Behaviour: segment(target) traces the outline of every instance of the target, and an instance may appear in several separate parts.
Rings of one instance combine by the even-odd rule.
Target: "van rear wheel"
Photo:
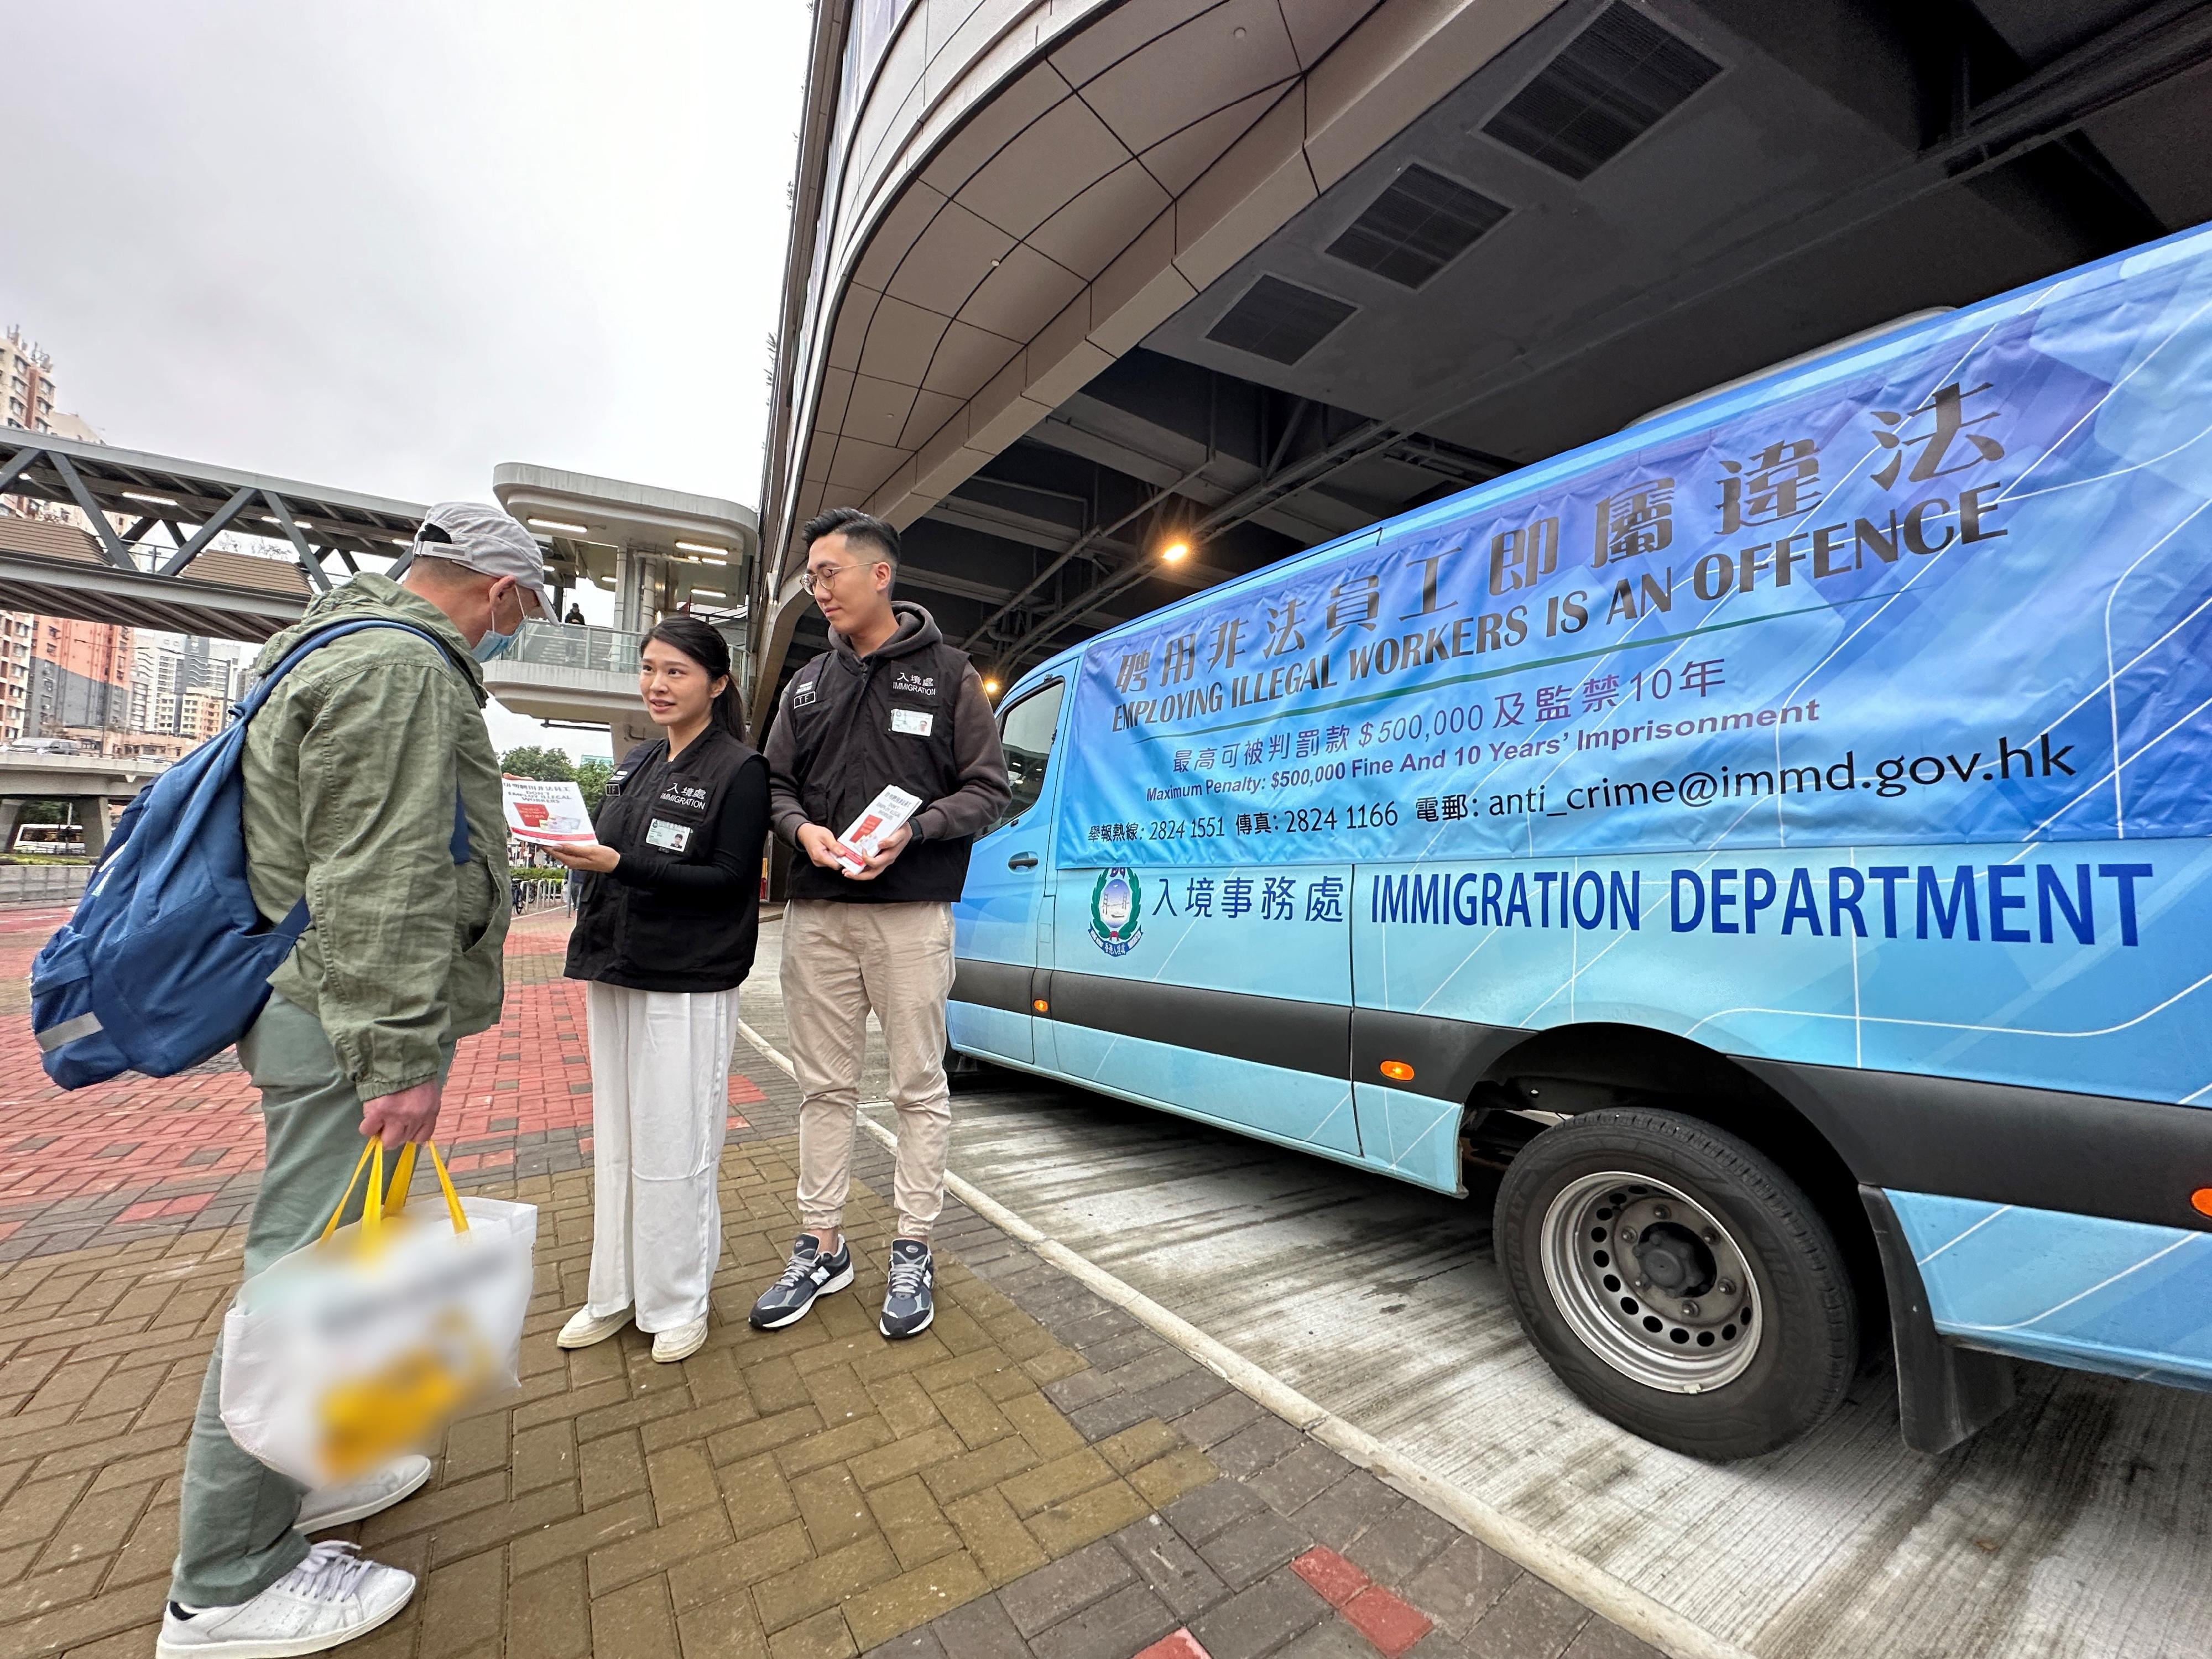
[[[1502,1182],[1493,1221],[1498,1255],[1522,1327],[1561,1380],[1591,1408],[1653,1443],[1709,1461],[1754,1456],[1796,1440],[1835,1411],[1856,1369],[1859,1352],[1855,1300],[1842,1253],[1831,1231],[1798,1185],[1762,1153],[1717,1127],[1686,1115],[1634,1107],[1589,1113],[1545,1130],[1518,1153]]]

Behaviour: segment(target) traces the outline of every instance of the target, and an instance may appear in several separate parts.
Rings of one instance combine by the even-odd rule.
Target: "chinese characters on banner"
[[[2103,694],[2106,614],[2167,665],[2115,688],[2123,754],[2212,696],[2191,608],[2206,597],[2212,564],[2172,532],[2212,496],[2212,464],[2182,446],[2197,401],[2173,396],[2109,326],[2111,270],[2094,266],[2028,305],[2007,300],[1797,374],[1786,398],[1754,386],[1714,402],[1701,428],[1632,432],[1393,522],[1376,535],[1094,641],[1080,661],[1060,817],[1060,857],[1069,865],[1300,863],[1715,847],[2108,836],[2123,810],[2133,833],[2201,833],[2211,816],[2200,793],[2142,775],[2133,805],[2115,805],[2110,777],[2116,707]],[[2212,346],[2212,255],[2162,265],[2135,313],[2205,337],[2166,350],[2177,373]],[[2088,416],[2115,401],[2124,376],[2128,442],[2181,459],[2133,469],[2109,448],[2121,428]],[[1303,912],[1308,896],[1259,885],[1236,899],[1262,915]],[[2155,579],[2118,580],[2142,550],[2164,544],[2172,562]],[[1176,886],[1174,904],[1225,908],[1226,889]]]

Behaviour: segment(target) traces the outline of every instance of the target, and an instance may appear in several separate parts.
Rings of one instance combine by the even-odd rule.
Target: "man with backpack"
[[[500,769],[481,712],[486,700],[479,665],[509,647],[522,620],[555,618],[535,538],[506,513],[474,503],[442,503],[426,514],[402,581],[368,573],[315,601],[302,621],[271,639],[255,665],[264,675],[301,643],[343,623],[377,623],[319,645],[283,675],[247,726],[242,766],[246,870],[256,908],[274,926],[304,898],[310,922],[237,1052],[263,1097],[266,1161],[244,1249],[248,1278],[313,1238],[345,1188],[367,1135],[392,1148],[431,1138],[455,1042],[498,1022],[509,902]],[[343,1542],[309,1543],[307,1534],[361,1519],[405,1498],[428,1476],[428,1460],[408,1457],[354,1485],[308,1493],[234,1444],[219,1413],[220,1349],[208,1372],[188,1447],[181,1495],[179,1549],[157,1652],[164,1659],[319,1652],[374,1629],[401,1610],[416,1588],[412,1574],[362,1559]]]
[[[951,1116],[945,1071],[946,1002],[954,976],[952,902],[961,896],[972,840],[996,823],[1012,798],[996,720],[975,667],[921,606],[890,596],[900,549],[896,529],[853,507],[828,510],[804,526],[811,588],[829,626],[830,650],[801,667],[787,689],[766,744],[772,828],[805,856],[794,863],[782,939],[781,984],[796,1074],[801,1087],[798,1198],[803,1227],[784,1273],[754,1304],[751,1324],[777,1329],[802,1319],[817,1297],[852,1283],[851,1251],[842,1231],[868,1012],[876,1013],[887,1047],[898,1137],[894,1197],[898,1217],[878,1329],[894,1340],[920,1334],[933,1320],[933,1265],[928,1238],[943,1202]],[[921,804],[866,857],[839,840],[887,785],[906,792]]]

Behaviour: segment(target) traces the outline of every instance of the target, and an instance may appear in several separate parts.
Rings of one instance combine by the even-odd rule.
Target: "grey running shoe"
[[[848,1239],[842,1242],[835,1256],[822,1256],[818,1242],[811,1235],[802,1235],[797,1239],[784,1273],[757,1300],[748,1316],[754,1328],[777,1329],[794,1323],[810,1310],[817,1297],[848,1287],[854,1278]]]
[[[915,1336],[927,1328],[933,1320],[933,1260],[928,1244],[902,1238],[893,1243],[887,1292],[878,1328],[886,1337],[896,1339]]]

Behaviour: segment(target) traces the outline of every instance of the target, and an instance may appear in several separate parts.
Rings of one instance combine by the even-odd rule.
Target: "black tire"
[[[1546,1129],[1519,1152],[1503,1179],[1493,1216],[1497,1252],[1522,1328],[1559,1378],[1593,1410],[1650,1442],[1699,1459],[1725,1461],[1758,1455],[1786,1445],[1824,1421],[1839,1405],[1858,1364],[1859,1334],[1854,1291],[1838,1240],[1801,1188],[1761,1152],[1714,1126],[1688,1116],[1642,1107],[1594,1111]],[[1547,1224],[1556,1241],[1585,1237],[1565,1223],[1586,1194],[1615,1183],[1592,1182],[1607,1171],[1645,1176],[1703,1209],[1748,1271],[1759,1339],[1740,1373],[1690,1393],[1640,1380],[1603,1357],[1604,1323],[1593,1340],[1564,1310],[1543,1263]],[[1638,1338],[1632,1328],[1613,1342],[1635,1364]],[[1554,1269],[1571,1297],[1579,1263]],[[1650,1314],[1662,1312],[1659,1291],[1645,1284]],[[1671,1362],[1656,1336],[1648,1341],[1660,1367]],[[1691,1362],[1716,1364],[1686,1348]],[[1630,1269],[1624,1245],[1619,1271]]]

